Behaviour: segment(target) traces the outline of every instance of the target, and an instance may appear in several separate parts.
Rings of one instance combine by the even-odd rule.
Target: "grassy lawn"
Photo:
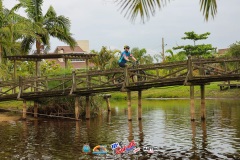
[[[157,88],[153,88],[146,90],[145,89],[142,93],[142,97],[145,98],[189,98],[190,94],[190,87],[188,86],[171,86],[167,87]],[[240,89],[232,89],[220,91],[218,84],[222,84],[222,82],[215,82],[205,86],[205,94],[206,98],[240,98]],[[111,93],[113,99],[123,99],[126,97],[126,93],[124,92],[114,92],[116,93]],[[200,97],[200,86],[196,86],[194,87],[195,97],[198,98]],[[132,98],[136,99],[137,97],[137,92],[133,92],[132,94]],[[233,83],[234,85],[234,82],[230,82]]]
[[[5,102],[0,102],[0,108],[5,109],[22,109],[23,103],[22,101],[3,101]],[[30,106],[28,105],[32,102],[27,102],[27,106]]]

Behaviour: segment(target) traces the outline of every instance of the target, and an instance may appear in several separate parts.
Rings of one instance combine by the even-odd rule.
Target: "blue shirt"
[[[123,51],[121,54],[121,56],[118,62],[121,63],[126,63],[128,61],[125,60],[124,56],[129,57],[131,56],[130,52]]]

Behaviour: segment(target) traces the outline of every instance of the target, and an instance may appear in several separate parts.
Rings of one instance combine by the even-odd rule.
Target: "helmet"
[[[125,44],[124,49],[129,49],[130,48],[127,44],[126,46]]]

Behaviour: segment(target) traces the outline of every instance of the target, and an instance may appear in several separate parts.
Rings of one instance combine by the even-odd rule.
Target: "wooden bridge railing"
[[[239,72],[240,68],[239,65],[240,59],[193,59],[189,56],[187,61],[174,62],[150,64],[151,65],[140,65],[134,68],[130,67],[124,69],[122,68],[112,70],[98,71],[99,70],[84,72],[72,72],[72,75],[65,75],[49,77],[31,77],[27,78],[19,77],[19,79],[14,81],[0,82],[0,87],[3,89],[0,93],[0,102],[2,97],[12,95],[19,99],[27,95],[30,97],[42,93],[47,93],[53,96],[57,92],[65,93],[65,95],[84,94],[90,94],[100,92],[123,90],[140,90],[144,88],[150,88],[155,86],[174,85],[178,85],[182,84],[187,85],[192,85],[194,79],[200,83],[203,83],[213,81],[223,81],[230,77],[230,79],[238,79],[240,76]]]

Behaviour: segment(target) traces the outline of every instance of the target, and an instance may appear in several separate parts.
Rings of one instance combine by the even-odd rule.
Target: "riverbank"
[[[190,87],[188,86],[168,86],[170,87],[154,88],[153,88],[146,90],[143,91],[142,98],[147,99],[159,98],[166,99],[172,98],[179,99],[189,99],[190,93]],[[240,98],[240,88],[224,90],[220,91],[220,86],[219,88],[218,84],[222,84],[222,82],[215,82],[205,86],[205,96],[210,99],[213,98]],[[112,97],[112,99],[125,99],[126,97],[126,93],[124,92],[114,92],[116,93],[111,93]],[[195,86],[194,89],[195,98],[200,98],[200,86]],[[137,99],[137,92],[132,92],[132,95],[131,95],[133,99]],[[236,82],[231,82],[234,83]]]
[[[0,112],[0,122],[12,121],[16,121],[21,119],[21,116],[19,114],[12,112]]]

